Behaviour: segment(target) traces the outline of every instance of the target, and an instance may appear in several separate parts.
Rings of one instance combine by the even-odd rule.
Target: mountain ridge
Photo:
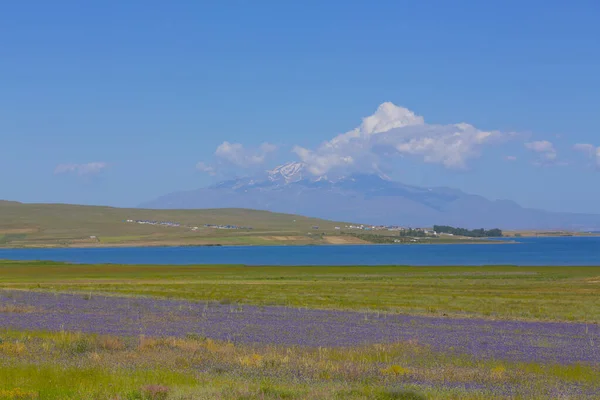
[[[171,193],[140,205],[144,208],[169,209],[173,208],[182,209],[228,207],[240,207],[296,214],[333,220],[341,220],[372,224],[415,226],[450,225],[471,228],[533,229],[557,229],[590,230],[600,228],[600,215],[590,214],[560,213],[524,208],[510,200],[490,200],[478,195],[466,193],[458,189],[446,187],[421,187],[397,182],[379,174],[357,173],[334,178],[311,175],[302,162],[284,164],[267,171],[263,176],[239,178],[223,181],[209,187],[190,191]]]

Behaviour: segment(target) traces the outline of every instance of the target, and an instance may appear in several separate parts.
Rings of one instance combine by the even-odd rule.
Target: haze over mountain
[[[322,218],[374,224],[389,224],[409,226],[430,226],[436,224],[446,224],[471,228],[475,227],[513,229],[563,229],[586,230],[600,228],[600,215],[593,215],[566,213],[556,213],[523,208],[514,202],[506,200],[492,201],[478,195],[468,194],[456,189],[440,187],[428,188],[407,185],[393,181],[381,174],[363,174],[357,173],[332,179],[324,175],[316,176],[308,172],[306,164],[298,162],[290,162],[268,171],[262,176],[241,178],[223,181],[210,187],[196,190],[172,193],[139,206],[144,208],[181,209],[228,207],[240,207],[298,214]]]

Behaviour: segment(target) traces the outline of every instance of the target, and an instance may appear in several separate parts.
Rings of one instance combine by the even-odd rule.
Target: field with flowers
[[[512,267],[297,267],[74,265],[38,262],[0,262],[0,399],[473,399],[597,399],[600,395],[600,268]]]

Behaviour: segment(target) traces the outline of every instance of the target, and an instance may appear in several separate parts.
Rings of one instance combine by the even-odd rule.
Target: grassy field
[[[45,247],[119,247],[229,245],[311,245],[332,244],[336,245],[381,243],[396,244],[395,239],[411,244],[418,243],[483,243],[487,241],[460,237],[450,238],[399,238],[398,233],[383,230],[363,235],[344,229],[346,223],[272,212],[244,209],[160,210],[129,209],[105,207],[56,204],[25,204],[14,202],[0,201],[0,248]],[[182,226],[166,226],[126,222],[127,220],[173,222]],[[253,229],[219,229],[204,226],[208,225],[232,225]]]
[[[75,331],[12,330],[0,327],[0,400],[35,399],[135,400],[250,399],[540,399],[556,398],[592,399],[600,393],[600,369],[595,365],[482,358],[435,349],[416,340],[393,343],[337,348],[224,342],[190,334],[185,337],[124,336],[105,334],[85,334]],[[76,265],[61,263],[0,261],[0,289],[51,292],[77,292],[77,298],[91,299],[101,294],[184,299],[198,301],[212,300],[237,312],[236,304],[277,305],[307,308],[358,310],[375,313],[379,312],[502,320],[527,320],[600,323],[600,267],[279,267]],[[0,315],[36,312],[35,307],[24,307],[0,301]],[[542,336],[532,339],[537,346],[550,346],[551,342]],[[163,316],[168,322],[175,314]]]
[[[54,204],[25,204],[14,202],[0,201],[0,247],[80,247],[178,245],[248,244],[253,245],[278,244],[315,244],[328,243],[319,234],[336,234],[335,227],[342,223],[295,215],[274,213],[264,211],[240,209],[166,210],[152,210]],[[125,222],[128,220],[175,222],[183,226],[177,227],[150,225]],[[205,228],[204,224],[221,225],[234,225],[253,229],[225,229]],[[316,232],[314,226],[320,227]],[[199,230],[191,230],[196,226]]]
[[[0,288],[90,292],[229,302],[247,304],[358,310],[370,310],[419,314],[511,319],[573,321],[600,323],[600,267],[321,267],[276,267],[79,265],[37,262],[4,262],[0,263]]]
[[[0,331],[3,342],[0,346],[0,399],[94,400],[105,399],[157,400],[172,399],[188,400],[205,399],[333,399],[421,400],[428,399],[491,399],[514,398],[548,399],[570,387],[597,388],[598,371],[595,367],[577,365],[565,366],[480,360],[437,353],[415,342],[386,345],[378,345],[349,349],[310,349],[269,346],[243,346],[192,337],[180,339],[170,338],[129,338],[61,332],[56,333]],[[425,386],[410,382],[429,382]]]

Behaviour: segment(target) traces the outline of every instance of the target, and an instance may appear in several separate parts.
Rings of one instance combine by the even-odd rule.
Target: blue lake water
[[[600,237],[560,237],[556,238],[529,238],[517,239],[517,244],[464,244],[442,245],[364,245],[348,246],[344,245],[320,246],[235,246],[213,247],[171,247],[67,249],[0,249],[0,259],[23,260],[47,260],[80,263],[159,264],[229,264],[262,265],[412,265],[420,266],[437,265],[550,265],[563,266],[586,265],[600,265]]]

